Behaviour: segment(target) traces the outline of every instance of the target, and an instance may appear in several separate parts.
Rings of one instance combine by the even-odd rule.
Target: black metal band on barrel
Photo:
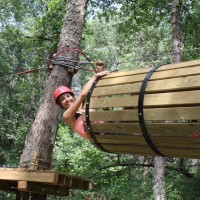
[[[144,138],[148,145],[156,154],[160,156],[165,157],[165,155],[160,152],[154,144],[151,139],[148,133],[145,122],[144,117],[143,107],[144,101],[144,96],[146,87],[149,80],[151,76],[161,65],[157,66],[154,67],[154,68],[150,70],[144,79],[140,89],[138,101],[138,112],[139,122]]]
[[[108,152],[109,152],[109,151],[103,148],[97,140],[93,132],[92,127],[90,121],[90,111],[89,113],[90,105],[90,101],[92,94],[93,91],[99,79],[99,76],[93,84],[87,96],[86,103],[85,114],[87,127],[87,131],[89,134],[95,145],[103,151]]]

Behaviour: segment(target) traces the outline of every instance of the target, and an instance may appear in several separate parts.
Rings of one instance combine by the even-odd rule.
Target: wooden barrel
[[[171,157],[192,158],[200,158],[200,60],[195,60],[176,64],[169,64],[154,68],[148,68],[122,72],[114,72],[98,80],[92,87],[87,99],[84,117],[84,123],[85,129],[89,132],[91,141],[97,147],[104,151],[120,154],[151,155],[155,155]],[[93,109],[93,111],[89,113],[89,109]]]

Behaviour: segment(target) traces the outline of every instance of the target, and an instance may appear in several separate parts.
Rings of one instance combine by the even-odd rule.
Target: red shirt
[[[88,134],[85,130],[83,125],[83,121],[82,116],[81,114],[76,120],[76,122],[74,130],[76,133],[85,139],[88,139],[89,138]]]

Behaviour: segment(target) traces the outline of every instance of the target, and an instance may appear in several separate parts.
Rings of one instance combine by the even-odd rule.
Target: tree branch
[[[139,167],[154,167],[154,165],[152,164],[146,164],[142,163],[144,164],[136,163],[120,163],[118,164],[113,164],[103,167],[99,169],[98,170],[97,172],[93,174],[93,176],[103,170],[108,169],[114,167],[134,167],[132,166]],[[191,166],[186,169],[185,169],[182,167],[178,168],[170,166],[166,166],[166,170],[167,169],[179,172],[185,176],[189,178],[193,177],[192,176],[192,174],[188,172],[190,167],[193,167],[194,165],[191,165]],[[200,164],[198,165],[196,165],[194,166],[199,166]]]
[[[44,37],[39,37],[41,38],[37,37],[25,36],[24,37],[24,38],[33,39],[39,40],[43,40],[52,41],[52,39]]]

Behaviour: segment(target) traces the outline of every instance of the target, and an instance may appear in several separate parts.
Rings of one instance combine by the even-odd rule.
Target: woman
[[[59,105],[66,110],[63,115],[63,118],[66,124],[78,134],[83,137],[83,138],[88,139],[88,134],[84,129],[82,115],[83,108],[82,110],[82,105],[85,100],[87,95],[93,84],[97,78],[97,77],[101,77],[106,75],[110,73],[107,71],[101,71],[94,75],[85,85],[81,91],[77,99],[75,101],[73,91],[69,88],[65,86],[61,86],[56,89],[54,93],[54,98],[57,104]]]

